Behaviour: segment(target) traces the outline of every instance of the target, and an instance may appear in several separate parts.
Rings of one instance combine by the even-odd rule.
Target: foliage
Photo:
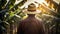
[[[12,24],[10,23],[14,24],[11,22],[15,21],[13,22],[17,23],[20,18],[20,21],[23,16],[24,16],[23,12],[20,16],[21,10],[19,7],[20,6],[22,6],[24,1],[22,0],[17,0],[19,1],[15,0],[0,0],[0,17],[1,15],[0,20],[0,27],[1,33],[5,31],[5,33],[6,33],[9,26],[10,25]],[[18,20],[16,20],[17,18]],[[17,2],[18,2],[18,3],[17,4]],[[16,18],[16,19],[15,20],[15,18]]]
[[[0,30],[1,34],[2,34],[3,31],[3,34],[7,33],[8,34],[12,34],[13,31],[11,31],[15,29],[13,27],[15,27],[15,28],[19,25],[16,24],[20,24],[18,22],[23,18],[25,18],[23,17],[27,14],[22,13],[22,11],[23,9],[18,8],[20,7],[28,0],[0,0],[0,28],[1,32]],[[49,31],[51,31],[51,30],[55,32],[56,29],[57,31],[57,28],[55,27],[60,26],[55,24],[57,24],[57,20],[59,24],[59,21],[58,20],[60,20],[57,16],[59,16],[57,12],[57,14],[53,13],[52,15],[49,11],[50,14],[44,14],[42,13],[37,15],[37,17],[41,18],[44,22],[47,27],[48,27]],[[56,15],[53,15],[54,14]],[[13,25],[14,25],[15,26],[13,26]],[[58,29],[59,29],[59,28],[58,27]]]

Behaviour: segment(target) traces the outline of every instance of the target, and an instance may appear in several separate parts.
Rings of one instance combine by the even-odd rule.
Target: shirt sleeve
[[[23,22],[20,22],[17,29],[17,34],[22,34],[23,33],[22,30],[22,24],[21,23]]]

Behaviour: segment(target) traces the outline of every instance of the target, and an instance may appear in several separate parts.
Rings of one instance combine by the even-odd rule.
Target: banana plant
[[[18,8],[18,6],[22,6],[24,3],[23,3],[25,0],[0,0],[0,15],[1,17],[0,17],[0,29],[2,30],[0,32],[1,32],[1,34],[2,34],[2,32],[4,32],[5,31],[5,34],[7,31],[6,30],[8,28],[8,25],[12,25],[9,22],[11,22],[13,19],[15,15],[15,17],[19,17],[20,18],[21,15],[16,15],[21,13],[21,9],[20,8]],[[23,15],[23,14],[22,15]],[[11,19],[12,19],[12,20]],[[2,24],[2,25],[1,24]]]

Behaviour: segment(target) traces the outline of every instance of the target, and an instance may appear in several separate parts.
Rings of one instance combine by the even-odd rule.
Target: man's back
[[[21,21],[19,25],[18,31],[17,34],[45,34],[45,30],[43,24],[40,20],[37,19],[32,17],[33,18],[30,17],[26,19]]]

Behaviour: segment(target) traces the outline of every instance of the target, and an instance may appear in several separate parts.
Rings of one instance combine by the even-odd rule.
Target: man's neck
[[[28,14],[28,18],[35,18],[35,14]]]

